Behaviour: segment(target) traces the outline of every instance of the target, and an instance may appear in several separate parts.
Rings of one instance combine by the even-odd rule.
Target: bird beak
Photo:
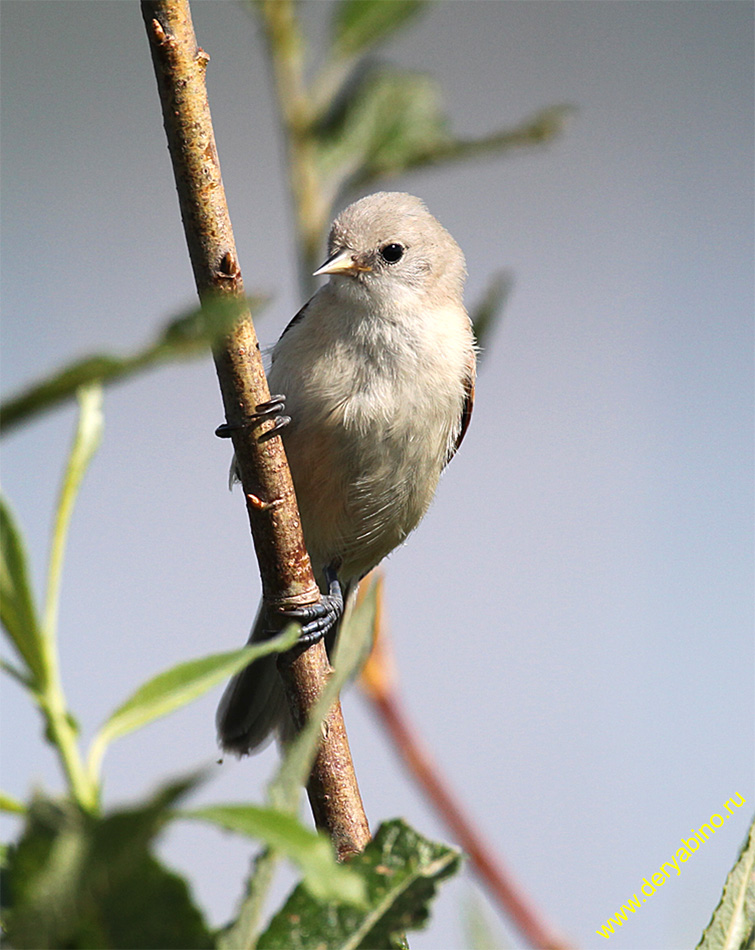
[[[355,275],[360,272],[372,270],[369,266],[359,263],[353,251],[349,248],[344,248],[337,251],[326,260],[324,264],[313,273],[313,276],[340,274]]]

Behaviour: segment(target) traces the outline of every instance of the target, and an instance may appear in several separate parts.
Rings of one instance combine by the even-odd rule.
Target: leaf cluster
[[[326,909],[313,903],[302,884],[296,888],[258,942],[258,950],[305,950],[311,946],[348,949],[393,947],[399,945],[404,931],[421,928],[427,923],[430,903],[440,882],[458,869],[460,854],[453,849],[428,841],[400,820],[384,823],[366,850],[349,861],[349,869],[361,875],[366,885],[366,899],[359,905],[335,903]]]
[[[174,784],[140,807],[101,818],[84,813],[71,802],[38,797],[30,804],[22,839],[10,848],[2,881],[4,921],[10,945],[19,948],[70,947],[121,947],[204,948],[213,946],[212,938],[183,878],[166,868],[152,853],[151,844],[166,819],[166,810],[188,790],[192,782]]]
[[[333,5],[330,42],[318,71],[307,85],[311,88],[305,112],[311,116],[310,124],[287,129],[292,136],[312,137],[323,193],[338,198],[373,185],[379,179],[393,177],[418,168],[462,160],[486,154],[499,155],[514,147],[541,145],[558,136],[571,109],[563,104],[537,113],[513,128],[501,128],[480,137],[466,138],[455,135],[437,83],[430,75],[408,70],[379,59],[377,49],[429,7],[427,0],[343,0]]]
[[[420,837],[400,819],[384,824],[364,853],[345,867],[337,864],[327,839],[303,827],[297,819],[274,810],[240,806],[220,806],[182,813],[174,807],[197,784],[197,776],[168,786],[143,805],[100,817],[84,813],[69,801],[59,801],[39,796],[30,804],[21,840],[8,848],[1,876],[4,928],[8,944],[15,948],[150,948],[256,947],[261,948],[390,948],[404,946],[402,932],[424,926],[438,884],[457,869],[459,852]],[[167,823],[180,817],[203,820],[262,841],[301,865],[304,877],[260,934],[232,934],[234,924],[217,934],[211,931],[184,878],[164,865],[154,854],[154,841]]]

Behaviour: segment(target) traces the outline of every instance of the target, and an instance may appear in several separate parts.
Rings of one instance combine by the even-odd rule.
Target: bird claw
[[[328,585],[328,593],[321,596],[320,603],[281,611],[281,615],[285,618],[302,624],[297,646],[302,647],[309,647],[323,638],[337,623],[343,614],[344,606],[343,593],[335,569],[331,566],[325,569],[325,574]]]
[[[260,443],[267,441],[276,435],[287,425],[291,422],[291,417],[282,414],[285,407],[285,395],[278,394],[271,396],[270,400],[257,405],[254,412],[246,420],[236,423],[224,423],[216,428],[215,435],[221,438],[231,438],[234,432],[241,429],[253,427],[269,419],[274,419],[274,425],[256,440]]]

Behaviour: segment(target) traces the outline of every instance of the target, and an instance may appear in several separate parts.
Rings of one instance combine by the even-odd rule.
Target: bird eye
[[[397,243],[391,243],[380,248],[380,254],[384,261],[390,264],[393,264],[399,261],[402,257],[404,253],[404,247]]]

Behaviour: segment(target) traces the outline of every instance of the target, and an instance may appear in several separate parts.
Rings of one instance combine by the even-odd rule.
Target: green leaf
[[[64,551],[73,507],[84,475],[101,440],[103,428],[102,401],[102,386],[98,383],[91,383],[77,389],[77,395],[80,409],[77,427],[69,455],[57,508],[51,548],[44,620],[44,633],[53,642],[57,628],[57,620]]]
[[[288,649],[297,641],[298,627],[292,623],[281,634],[267,641],[237,650],[210,656],[182,663],[157,675],[142,686],[110,716],[93,740],[89,757],[89,774],[97,774],[106,747],[113,740],[141,727],[158,718],[164,716],[197,698],[224,680],[234,675],[254,660],[266,655]]]
[[[305,827],[292,815],[270,808],[231,804],[205,807],[181,813],[181,817],[208,821],[228,830],[261,840],[269,847],[283,854],[301,869],[304,885],[315,898],[322,901],[339,901],[349,903],[363,903],[365,895],[364,884],[358,874],[337,862],[331,845],[326,837]]]
[[[0,496],[0,619],[12,642],[31,675],[32,684],[42,684],[45,675],[44,652],[41,629],[37,615],[30,584],[27,557],[22,536],[5,497]]]
[[[63,947],[76,948],[201,948],[213,946],[211,937],[183,879],[165,867],[149,852],[152,840],[170,817],[172,805],[197,781],[193,779],[171,785],[141,807],[96,819],[69,804],[40,799],[33,801],[21,842],[10,848],[2,888],[10,944],[16,948]]]
[[[696,950],[744,950],[753,946],[755,935],[755,820],[754,820],[735,864],[727,877],[721,899],[698,945]]]
[[[36,799],[30,806],[25,831],[19,843],[10,847],[2,874],[3,915],[12,946],[22,948],[64,945],[56,942],[57,933],[66,928],[65,908],[74,902],[83,847],[81,831],[82,821],[81,812],[70,804],[59,804],[43,799]]]
[[[349,861],[349,867],[363,875],[367,889],[367,907],[362,909],[338,903],[323,904],[315,900],[301,885],[296,888],[259,940],[256,950],[303,950],[316,946],[320,950],[373,950],[396,946],[403,931],[424,927],[429,917],[429,906],[440,882],[459,869],[460,856],[457,851],[425,839],[399,819],[383,824],[365,851]]]
[[[477,344],[483,352],[485,346],[500,318],[503,308],[509,297],[513,283],[511,276],[500,271],[492,277],[481,300],[470,310],[470,314]]]
[[[341,56],[352,56],[386,39],[421,11],[426,4],[426,0],[392,0],[388,3],[383,0],[341,0],[335,7],[333,14],[333,25],[334,45]]]
[[[4,792],[0,792],[0,811],[13,814],[25,814],[27,810],[25,805]]]
[[[430,77],[385,67],[367,69],[357,80],[346,87],[344,94],[331,112],[315,130],[320,168],[324,176],[338,183],[348,182],[348,187],[354,187],[382,175],[398,174],[413,165],[430,152],[447,148],[451,141],[438,87]]]
[[[132,355],[95,354],[76,361],[12,397],[0,406],[0,434],[5,434],[14,427],[72,398],[81,386],[93,382],[111,383],[166,361],[189,358],[205,354],[210,343],[227,332],[247,306],[254,312],[262,305],[262,298],[251,298],[245,302],[230,298],[221,298],[209,301],[201,308],[192,310],[168,323],[160,332],[154,341]]]

